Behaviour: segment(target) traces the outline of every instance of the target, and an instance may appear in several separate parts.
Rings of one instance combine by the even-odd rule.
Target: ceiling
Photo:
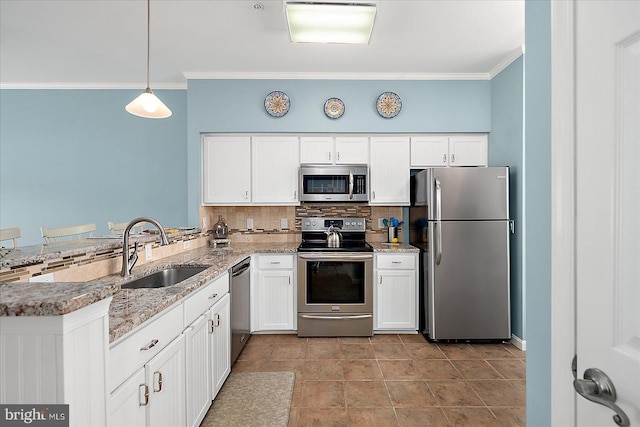
[[[521,54],[524,42],[524,0],[379,0],[375,24],[369,45],[341,45],[295,44],[290,42],[282,0],[152,0],[151,5],[151,88],[186,88],[187,78],[346,78],[369,79],[489,79]],[[146,76],[146,0],[0,0],[0,88],[144,88]]]

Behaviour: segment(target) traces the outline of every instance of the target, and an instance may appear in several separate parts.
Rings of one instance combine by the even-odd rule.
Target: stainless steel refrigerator
[[[452,167],[424,169],[412,177],[412,205],[410,209],[410,241],[423,249],[421,302],[422,308],[422,331],[430,340],[510,340],[510,243],[511,222],[509,216],[509,167]]]

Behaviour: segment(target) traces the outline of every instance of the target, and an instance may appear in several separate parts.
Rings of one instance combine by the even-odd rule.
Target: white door
[[[626,412],[633,426],[640,426],[640,1],[580,1],[575,3],[576,41],[576,245],[577,374],[580,379],[587,368],[598,368],[611,378],[617,392],[617,404]],[[614,426],[612,410],[577,396],[576,424],[580,426]]]

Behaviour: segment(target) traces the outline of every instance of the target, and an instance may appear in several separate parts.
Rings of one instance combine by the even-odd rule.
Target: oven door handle
[[[337,316],[310,315],[303,314],[299,314],[299,318],[310,319],[335,320],[347,320],[364,319],[373,318],[372,314],[355,315]]]
[[[349,255],[345,254],[317,253],[309,254],[311,253],[298,253],[299,260],[300,259],[315,261],[351,261],[366,260],[373,259],[373,254],[369,253],[365,254],[351,254]]]

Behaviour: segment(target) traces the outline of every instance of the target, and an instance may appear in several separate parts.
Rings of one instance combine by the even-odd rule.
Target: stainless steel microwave
[[[299,178],[299,187],[300,201],[315,202],[331,201],[344,202],[368,202],[368,165],[306,165],[300,167]]]

